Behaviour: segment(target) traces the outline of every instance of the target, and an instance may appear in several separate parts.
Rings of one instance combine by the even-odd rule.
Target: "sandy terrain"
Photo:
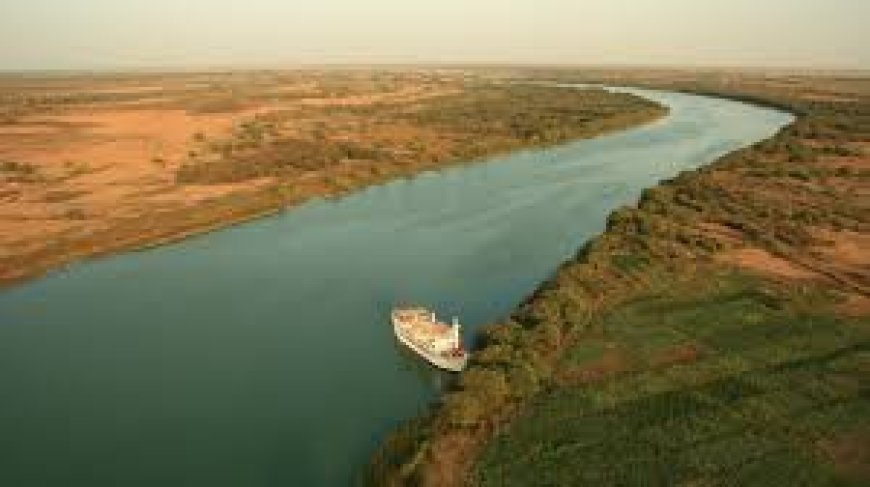
[[[415,78],[374,85],[361,75],[337,78],[344,91],[338,95],[307,75],[268,82],[251,83],[237,75],[170,75],[118,80],[106,79],[33,80],[32,84],[10,80],[0,84],[0,115],[9,114],[0,118],[0,258],[13,259],[14,265],[0,265],[0,281],[18,273],[14,259],[41,252],[60,242],[115,228],[129,221],[188,208],[231,195],[255,193],[272,183],[270,177],[230,184],[177,184],[177,167],[196,156],[206,142],[232,140],[241,123],[277,112],[289,113],[305,110],[298,123],[304,125],[307,119],[318,119],[320,108],[382,104],[408,104],[459,91],[448,84],[422,84]],[[11,101],[32,95],[38,103],[21,106],[3,105],[5,93]],[[297,120],[284,117],[281,134],[293,133]]]

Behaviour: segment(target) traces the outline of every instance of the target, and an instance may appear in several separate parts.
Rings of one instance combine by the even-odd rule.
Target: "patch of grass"
[[[37,167],[33,164],[14,161],[0,161],[0,172],[8,173],[12,173],[24,175],[32,175],[37,171]]]
[[[42,200],[49,203],[57,203],[69,201],[83,195],[87,193],[87,191],[77,190],[55,190],[51,191],[47,191]]]
[[[80,161],[65,161],[63,165],[67,172],[66,177],[68,178],[72,178],[93,172],[93,169],[88,163]]]
[[[758,284],[748,277],[731,275],[664,289],[651,300],[640,300],[615,309],[601,318],[600,329],[605,330],[608,341],[636,359],[632,371],[578,387],[562,389],[542,397],[503,434],[495,438],[484,452],[473,476],[476,485],[671,485],[694,483],[721,485],[848,485],[819,451],[816,444],[837,431],[851,431],[870,422],[866,369],[870,352],[870,321],[836,318],[829,308],[801,309],[800,302],[810,298],[832,304],[823,291],[782,289],[759,291]],[[646,359],[687,339],[703,343],[704,353],[691,362],[658,369]],[[564,354],[565,362],[580,366],[601,356],[602,343],[580,340]]]
[[[40,173],[39,167],[33,164],[23,162],[11,161],[0,161],[0,181],[8,183],[38,183],[46,181],[44,175]]]
[[[624,272],[630,272],[641,269],[649,265],[649,260],[646,256],[631,254],[619,254],[612,257],[613,264],[620,270]]]
[[[71,220],[83,220],[87,219],[87,214],[83,209],[79,208],[72,208],[67,210],[63,214],[64,218]]]

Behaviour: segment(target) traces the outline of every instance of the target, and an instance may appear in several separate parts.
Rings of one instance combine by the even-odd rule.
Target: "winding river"
[[[556,148],[529,151],[377,186],[336,201],[317,200],[278,215],[160,248],[88,262],[0,293],[0,486],[288,486],[348,484],[387,430],[426,407],[447,379],[396,346],[386,317],[393,302],[428,303],[445,317],[460,315],[468,339],[476,326],[502,318],[590,237],[601,231],[611,209],[634,202],[643,188],[773,134],[792,119],[788,114],[736,102],[678,93],[629,89],[670,107],[670,116],[649,125]]]

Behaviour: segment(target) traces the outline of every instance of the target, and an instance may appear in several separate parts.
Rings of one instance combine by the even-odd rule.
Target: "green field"
[[[562,377],[578,387],[562,387],[538,399],[505,433],[496,437],[485,451],[473,475],[477,485],[859,485],[870,463],[854,453],[870,431],[870,319],[840,319],[830,310],[837,298],[813,287],[762,286],[753,279],[736,274],[706,277],[661,289],[606,315],[562,357]]]

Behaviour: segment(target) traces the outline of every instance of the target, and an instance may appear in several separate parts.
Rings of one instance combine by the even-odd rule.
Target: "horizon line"
[[[651,64],[614,62],[610,63],[541,63],[484,61],[478,62],[366,62],[349,61],[343,62],[254,63],[250,64],[228,63],[180,65],[100,66],[77,68],[0,68],[0,75],[33,74],[129,74],[133,73],[168,74],[230,72],[281,71],[324,69],[382,69],[395,68],[452,69],[598,69],[715,71],[736,70],[747,72],[770,72],[791,73],[795,72],[827,74],[831,73],[870,74],[870,67],[838,66],[821,66],[738,64],[721,63],[701,64],[688,63],[684,64]]]

